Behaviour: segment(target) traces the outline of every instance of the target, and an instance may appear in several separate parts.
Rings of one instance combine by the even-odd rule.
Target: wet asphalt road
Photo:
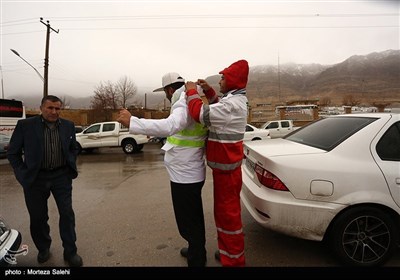
[[[179,235],[173,214],[168,175],[163,163],[163,155],[159,144],[147,144],[141,153],[126,156],[120,148],[102,149],[91,154],[81,154],[77,161],[79,176],[73,182],[73,205],[75,209],[78,253],[83,257],[84,266],[93,267],[186,267],[186,260],[179,255],[180,248],[185,246],[185,242]],[[270,231],[258,225],[243,206],[242,213],[245,235],[247,267],[339,267],[340,265],[331,255],[322,243],[296,239]],[[24,244],[28,245],[29,254],[17,256],[17,267],[64,267],[61,243],[58,230],[58,214],[53,197],[49,198],[49,222],[53,241],[50,260],[42,266],[36,262],[37,251],[29,235],[29,219],[23,197],[22,189],[15,179],[7,160],[0,158],[0,214],[10,226],[21,232]],[[208,267],[221,267],[213,256],[217,247],[216,234],[213,217],[212,178],[209,167],[203,193],[203,198],[207,235]],[[400,268],[400,249],[385,266]]]

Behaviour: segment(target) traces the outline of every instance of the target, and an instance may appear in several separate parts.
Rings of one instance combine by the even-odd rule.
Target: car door
[[[107,147],[118,146],[118,133],[119,129],[116,125],[116,123],[104,123],[103,126],[101,136],[101,140],[102,144],[100,144],[104,147]]]
[[[101,139],[99,136],[100,136],[101,124],[94,124],[83,131],[82,135],[78,136],[80,137],[80,141],[82,148],[100,147],[101,143]]]
[[[291,125],[289,121],[281,121],[281,127],[279,131],[280,137],[282,137],[291,132],[292,130],[292,129]]]
[[[392,196],[396,204],[400,207],[400,121],[398,121],[391,125],[379,140],[376,145],[375,149],[376,155],[373,153],[377,163],[379,166],[388,184],[389,189]]]
[[[275,122],[277,121],[267,124],[269,125],[264,128],[267,130],[269,130],[271,139],[272,138],[280,138],[281,136],[280,130],[279,127],[279,122]]]

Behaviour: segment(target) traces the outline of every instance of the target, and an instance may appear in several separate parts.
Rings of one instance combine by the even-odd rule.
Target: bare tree
[[[100,85],[95,88],[94,92],[95,94],[91,102],[91,107],[94,109],[106,109],[108,105],[107,98],[106,88],[101,81]]]
[[[136,96],[137,92],[137,88],[134,82],[130,80],[127,76],[121,77],[115,86],[117,92],[120,99],[120,103],[119,105],[124,108],[128,108],[128,101]]]
[[[343,105],[348,106],[356,106],[360,104],[361,102],[360,100],[354,99],[356,98],[352,95],[351,94],[344,96],[342,102]]]
[[[120,106],[120,97],[116,89],[116,87],[111,81],[107,81],[105,84],[101,83],[100,84],[100,85],[96,87],[94,91],[95,95],[93,98],[92,103],[92,108],[113,109],[118,109]]]
[[[131,81],[128,77],[124,76],[115,84],[108,80],[106,83],[101,82],[99,86],[96,87],[94,91],[95,95],[92,101],[92,108],[112,109],[116,110],[122,107],[126,108],[129,106],[128,101],[136,96],[137,92],[137,88],[134,82]],[[134,104],[134,102],[131,103]]]
[[[329,106],[332,102],[331,103],[331,98],[329,97],[324,97],[320,99],[319,102],[319,106],[324,107]]]
[[[115,100],[113,100],[113,87],[111,82],[108,82],[104,85],[101,81],[100,85],[95,88],[94,92],[95,94],[91,102],[91,106],[94,114],[98,120],[105,121],[111,120],[112,114],[112,109],[114,109]]]
[[[121,108],[128,108],[128,99],[134,98],[137,92],[137,87],[127,76],[123,77],[115,84],[110,81],[104,83],[102,82],[95,88],[94,93],[95,94],[91,102],[91,106],[97,119],[104,121],[108,121],[112,119],[112,113]]]
[[[106,92],[109,102],[109,108],[114,109],[119,109],[120,107],[120,96],[117,90],[117,86],[112,83],[113,82],[108,81],[105,87],[106,88]]]
[[[64,96],[60,98],[62,102],[62,109],[69,108],[70,108],[70,100],[69,102],[65,96]]]
[[[390,105],[390,102],[386,102],[383,100],[381,101],[373,101],[372,104],[373,106],[377,107],[378,112],[384,112],[385,108],[389,105]]]

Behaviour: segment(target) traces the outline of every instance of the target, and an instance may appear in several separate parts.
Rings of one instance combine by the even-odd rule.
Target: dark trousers
[[[51,243],[50,231],[50,227],[48,223],[48,199],[51,193],[55,200],[59,214],[59,229],[64,251],[64,257],[68,257],[76,254],[77,250],[76,244],[75,217],[72,205],[72,180],[68,172],[68,168],[52,171],[40,171],[32,186],[28,188],[24,188],[25,201],[30,217],[30,230],[33,241],[38,250],[42,251],[50,247]]]
[[[188,243],[188,256],[187,258],[189,267],[195,266],[200,267],[204,267],[206,263],[206,252],[205,245],[206,241],[205,236],[205,227],[203,209],[201,193],[204,181],[196,183],[184,184],[176,183],[171,181],[171,189],[174,212],[178,228],[180,234]]]

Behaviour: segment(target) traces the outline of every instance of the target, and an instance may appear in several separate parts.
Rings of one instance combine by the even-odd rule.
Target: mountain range
[[[331,65],[286,63],[281,65],[259,65],[250,67],[247,88],[249,103],[254,104],[258,103],[283,104],[294,101],[329,99],[331,105],[342,105],[344,97],[351,96],[365,104],[370,104],[374,102],[400,102],[400,50],[388,50],[380,52],[374,52],[367,55],[354,55],[340,63]],[[77,98],[65,95],[64,99],[68,101],[71,109],[90,108],[91,97]],[[23,97],[15,96],[8,98],[21,99],[27,108],[38,108],[40,96]],[[220,75],[214,75],[206,79],[217,91]],[[158,104],[147,104],[149,108]]]
[[[284,104],[292,101],[329,99],[332,105],[342,105],[345,97],[350,95],[354,98],[365,104],[376,102],[400,102],[400,50],[387,50],[382,52],[376,52],[365,55],[356,55],[352,56],[340,63],[332,65],[310,64],[298,64],[290,63],[279,65],[262,65],[250,67],[247,88],[247,93],[250,103],[280,103]],[[218,88],[219,74],[208,78],[209,83]]]

